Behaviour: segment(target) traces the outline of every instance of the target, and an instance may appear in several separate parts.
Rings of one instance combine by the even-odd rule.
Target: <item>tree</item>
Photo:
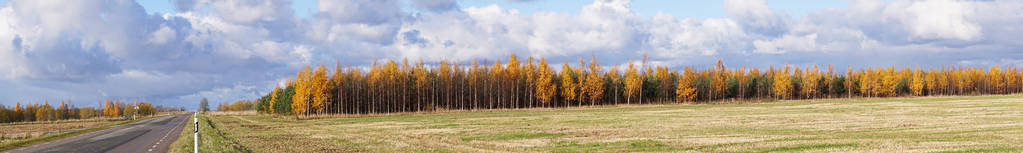
[[[211,110],[209,109],[209,105],[208,101],[205,97],[201,99],[200,104],[200,110],[198,111],[203,112]]]
[[[561,73],[561,93],[563,98],[566,102],[570,102],[576,99],[577,93],[577,85],[575,80],[574,82],[574,77],[575,73],[571,67],[567,63],[563,63],[562,69],[560,73]]]
[[[47,103],[46,103],[40,107],[36,110],[35,117],[36,121],[52,121],[56,120],[53,107]]]
[[[602,73],[600,73],[601,69],[597,62],[596,56],[593,56],[589,66],[589,75],[587,75],[584,89],[588,95],[589,100],[591,105],[595,104],[603,95],[604,89],[604,82]]]
[[[900,77],[895,74],[894,66],[888,68],[887,72],[882,72],[883,78],[882,84],[880,85],[881,89],[881,94],[885,96],[896,96],[897,92],[896,94],[897,85],[899,78]]]
[[[421,96],[418,98],[419,102],[417,103],[416,110],[422,109],[421,103],[422,104],[426,103],[426,92],[428,88],[430,88],[432,81],[429,76],[428,71],[425,67],[423,62],[424,61],[420,60],[413,69],[412,74],[415,80],[415,86],[417,90],[417,95]]]
[[[818,68],[816,64],[814,64],[811,70],[810,66],[805,67],[805,73],[802,74],[802,83],[800,83],[801,95],[803,95],[805,99],[806,98],[815,98],[815,94],[819,93],[818,88],[818,82],[820,78],[818,74]]]
[[[16,104],[14,108],[13,115],[11,115],[11,121],[14,122],[21,121],[25,121],[23,115],[25,111],[22,106],[20,102],[16,102]]]
[[[727,87],[727,82],[726,82],[728,78],[727,71],[721,59],[718,59],[713,70],[713,79],[711,82],[711,98],[715,99],[724,97]]]
[[[136,115],[137,111],[135,108],[136,105],[137,107],[137,102],[133,104],[134,103],[127,103],[126,101],[126,105],[122,111],[123,116],[132,116]]]
[[[346,84],[345,85],[346,76],[343,72],[341,65],[340,67],[340,62],[336,62],[336,67],[335,65],[334,74],[330,78],[331,86],[333,90],[332,91],[333,101],[333,105],[335,108],[335,113],[341,113],[343,112],[342,108],[344,107],[344,103],[343,94],[345,90]],[[278,88],[280,87],[275,87]],[[272,97],[275,98],[277,97]]]
[[[286,83],[286,87],[278,93],[277,98],[275,103],[274,101],[273,108],[274,112],[281,114],[288,114],[293,113],[292,108],[292,104],[294,99],[295,91],[295,85],[294,81],[289,79]]]
[[[790,66],[788,65],[787,64],[781,72],[776,72],[774,77],[773,86],[774,95],[779,98],[784,99],[786,99],[790,97],[792,89],[793,89],[790,77],[790,70],[789,72]]]
[[[56,108],[55,115],[58,120],[68,119],[69,117],[68,112],[69,114],[69,110],[68,107],[65,102],[65,101],[62,100],[59,106]]]
[[[541,58],[540,60],[537,75],[538,73],[535,92],[538,99],[545,104],[550,102],[556,95],[557,89],[554,82],[554,75],[551,69],[545,59]]]
[[[846,88],[847,95],[850,99],[852,96],[853,92],[856,88],[856,83],[855,85],[856,77],[854,77],[854,73],[853,69],[851,65],[849,65],[848,67],[847,65],[846,78],[844,84]]]
[[[507,62],[506,68],[507,72],[505,73],[505,77],[510,85],[511,95],[510,99],[514,107],[520,107],[519,100],[520,95],[519,91],[520,87],[520,83],[519,83],[522,71],[520,67],[520,63],[518,60],[516,55],[513,52],[509,57],[508,64]]]
[[[310,78],[309,83],[311,90],[309,91],[312,100],[311,107],[313,110],[308,111],[314,111],[317,113],[324,113],[326,109],[327,105],[327,101],[330,96],[329,93],[330,89],[328,77],[326,73],[327,70],[323,64],[320,64],[315,70]]]
[[[634,65],[632,60],[630,59],[627,67],[625,73],[625,85],[624,96],[626,96],[627,103],[631,105],[631,98],[638,95],[639,91],[642,86],[642,79],[638,73],[637,67]]]
[[[691,101],[695,99],[697,95],[696,89],[693,86],[694,82],[696,78],[690,67],[685,67],[683,71],[683,76],[679,79],[678,83],[678,87],[676,89],[677,101],[681,102],[685,101],[686,102]]]
[[[1004,92],[1002,92],[1005,87],[1005,79],[1002,71],[1000,67],[996,65],[995,66],[991,66],[988,72],[987,80],[989,88],[989,93],[995,93],[999,94]]]
[[[279,95],[281,91],[280,85],[275,85],[275,87],[271,93],[270,93],[268,101],[268,108],[267,112],[271,114],[277,113],[275,108],[277,106],[275,105],[278,101]]]
[[[298,73],[295,79],[295,94],[291,104],[291,108],[292,112],[296,115],[308,115],[310,104],[309,102],[311,98],[310,83],[311,68],[307,64],[304,69]]]
[[[922,96],[925,88],[925,78],[923,73],[920,69],[918,65],[917,67],[913,73],[910,81],[910,85],[909,85],[911,93],[916,96]]]

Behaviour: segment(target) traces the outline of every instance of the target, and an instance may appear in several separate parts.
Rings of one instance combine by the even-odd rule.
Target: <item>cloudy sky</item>
[[[9,0],[0,0],[0,87],[0,104],[11,106],[16,102],[70,99],[78,106],[97,106],[105,98],[148,101],[167,106],[183,106],[192,109],[203,96],[215,102],[258,97],[305,65],[340,62],[345,65],[366,66],[374,59],[422,59],[426,61],[450,60],[503,59],[510,53],[526,56],[546,57],[554,63],[573,62],[581,56],[595,55],[606,65],[621,64],[646,53],[654,63],[676,67],[683,65],[705,66],[723,58],[728,66],[768,67],[766,65],[827,63],[859,67],[888,65],[934,67],[951,64],[975,66],[1023,66],[1023,39],[1016,38],[1023,35],[1023,1],[980,0],[976,1],[929,0],[861,0],[810,2],[799,0],[731,0],[717,1],[695,0],[599,0],[593,1],[543,0],[295,0]]]

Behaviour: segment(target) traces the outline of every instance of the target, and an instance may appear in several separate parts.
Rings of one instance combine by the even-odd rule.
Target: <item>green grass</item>
[[[230,152],[251,152],[235,142],[225,137],[223,132],[219,131],[223,129],[214,128],[218,126],[209,121],[206,116],[199,114],[198,116],[200,129],[199,130],[199,138],[200,152],[217,152],[221,153]],[[168,152],[193,152],[194,150],[194,117],[188,119],[188,122],[184,126],[182,131],[179,136],[177,141],[171,144],[171,146]]]
[[[626,141],[604,142],[590,142],[582,143],[575,141],[562,141],[554,142],[553,147],[541,149],[544,150],[548,150],[554,152],[653,152],[658,151],[662,152],[666,151],[679,150],[676,145],[675,147],[660,141],[650,140],[624,140]]]
[[[807,150],[812,150],[832,148],[853,147],[857,146],[859,144],[853,143],[843,143],[839,144],[803,144],[791,146],[787,146],[774,148],[770,148],[762,150],[757,151],[757,153],[781,152],[791,152]]]
[[[36,144],[65,138],[81,134],[97,131],[120,125],[128,124],[140,121],[151,119],[156,117],[146,117],[136,120],[127,120],[114,124],[74,131],[60,133],[47,135],[31,138],[11,141],[0,144],[0,151],[10,150],[33,145]],[[43,124],[41,123],[29,123],[32,124]],[[63,122],[53,122],[56,123],[65,123]]]
[[[566,135],[562,133],[550,133],[542,132],[538,133],[524,132],[511,132],[509,133],[502,133],[496,134],[482,135],[467,137],[462,137],[461,140],[464,141],[481,141],[504,140],[527,139],[532,139],[550,137],[558,137]]]
[[[213,127],[202,127],[213,143],[224,147],[209,150],[221,152],[506,152],[785,152],[1019,152],[1023,149],[1023,115],[1023,95],[1008,95],[829,99],[741,103],[718,103],[663,105],[628,105],[587,108],[534,109],[524,110],[493,110],[405,114],[363,117],[296,120],[292,117],[269,116],[265,115],[199,117]],[[178,139],[172,152],[191,152],[191,132]]]

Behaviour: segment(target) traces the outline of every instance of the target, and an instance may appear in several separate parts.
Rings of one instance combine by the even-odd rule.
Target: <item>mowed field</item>
[[[345,118],[296,120],[292,117],[276,117],[264,115],[219,115],[199,116],[202,121],[211,125],[203,125],[203,146],[201,150],[220,152],[504,152],[948,152],[1023,152],[1023,95],[1011,95],[898,98],[866,98],[782,101],[778,102],[659,105],[625,105],[588,108],[546,109],[427,113]],[[172,152],[191,152],[191,131],[183,133]]]

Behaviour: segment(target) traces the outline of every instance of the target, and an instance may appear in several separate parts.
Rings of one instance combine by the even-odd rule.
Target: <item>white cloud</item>
[[[816,50],[817,46],[817,34],[809,34],[801,36],[786,35],[779,38],[774,39],[765,41],[763,40],[755,40],[753,43],[755,47],[755,53],[765,53],[776,54],[785,53],[791,51],[812,51]]]
[[[151,34],[148,40],[149,43],[158,44],[162,44],[167,43],[167,41],[175,39],[176,35],[175,31],[172,29],[163,25],[162,24],[160,29],[153,32]]]
[[[902,1],[894,2],[884,11],[888,15],[903,23],[906,29],[912,34],[911,39],[956,39],[970,41],[980,39],[982,27],[965,18],[970,17],[977,8],[972,2],[945,0],[930,0],[926,1]]]
[[[748,32],[755,33],[761,33],[769,35],[775,35],[786,32],[787,26],[790,18],[783,12],[779,12],[771,9],[765,0],[726,0],[724,3],[725,10],[730,17],[741,23]]]

